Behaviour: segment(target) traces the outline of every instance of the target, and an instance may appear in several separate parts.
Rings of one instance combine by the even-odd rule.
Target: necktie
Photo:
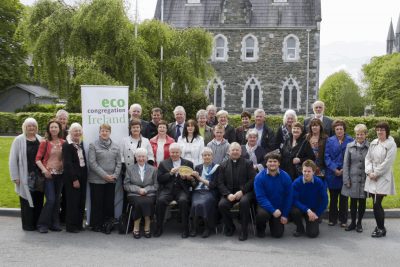
[[[181,137],[181,132],[180,127],[181,127],[178,123],[176,126],[176,132],[175,141],[177,141],[179,137],[180,135]]]

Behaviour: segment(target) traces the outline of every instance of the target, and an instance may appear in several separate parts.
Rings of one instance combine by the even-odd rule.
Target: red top
[[[170,158],[169,149],[170,144],[174,143],[175,141],[174,139],[167,135],[166,136],[166,141],[164,145],[164,160]],[[154,162],[154,166],[157,167],[157,155],[158,139],[158,135],[157,135],[149,140],[152,147],[154,156],[155,158]]]
[[[45,167],[47,166],[47,162],[49,158],[50,153],[52,148],[52,145],[50,141],[44,140],[40,143],[38,151],[36,155],[35,162],[39,161],[43,162],[42,163]],[[60,138],[59,140],[60,142],[60,146],[62,146],[65,141],[65,140]],[[43,156],[44,152],[46,154]],[[47,150],[46,147],[46,143],[47,145]]]

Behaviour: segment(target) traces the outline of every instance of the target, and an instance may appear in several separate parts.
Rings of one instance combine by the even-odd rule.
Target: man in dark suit
[[[324,113],[325,105],[323,101],[317,100],[318,101],[314,102],[312,106],[314,114],[310,117],[304,120],[304,128],[308,134],[309,130],[309,126],[311,119],[315,118],[320,119],[323,125],[324,132],[329,136],[333,136],[334,132],[332,128],[333,119],[332,121],[332,119],[328,117],[323,115]]]
[[[157,178],[160,188],[156,206],[157,226],[154,236],[157,237],[161,236],[163,232],[163,225],[166,209],[170,202],[174,200],[177,201],[181,215],[183,227],[182,238],[187,238],[189,235],[189,217],[190,189],[195,183],[195,179],[191,176],[179,175],[179,166],[187,166],[193,169],[193,162],[181,158],[181,147],[176,143],[174,143],[169,146],[170,158],[161,162],[158,168],[158,174]]]
[[[262,109],[257,109],[254,113],[255,120],[255,124],[250,125],[249,129],[254,128],[258,131],[258,135],[259,137],[257,143],[260,146],[264,149],[266,153],[268,153],[278,148],[278,147],[275,143],[275,139],[273,130],[271,129],[266,125],[265,120],[266,115],[264,110]]]
[[[171,137],[174,138],[175,142],[177,142],[179,137],[182,136],[183,131],[185,126],[186,113],[184,108],[181,106],[176,106],[173,112],[174,113],[175,121],[176,122],[169,123],[168,126],[168,130],[167,134]]]
[[[151,114],[152,120],[149,122],[148,123],[145,129],[142,128],[143,133],[142,134],[142,135],[150,140],[152,138],[158,134],[157,128],[159,123],[163,116],[163,113],[161,109],[157,107],[156,107],[152,109]]]
[[[225,236],[231,236],[235,233],[235,228],[230,211],[233,206],[234,205],[239,202],[241,223],[241,231],[239,236],[239,240],[242,241],[246,240],[248,236],[248,226],[250,210],[250,205],[254,199],[253,184],[256,173],[253,167],[253,163],[247,159],[241,158],[241,146],[235,142],[230,145],[229,152],[230,158],[221,164],[220,167],[218,179],[218,188],[222,197],[218,205],[225,227]]]
[[[136,119],[140,120],[141,124],[141,134],[143,135],[145,132],[145,130],[149,122],[142,119],[141,118],[142,112],[142,108],[140,104],[136,103],[135,103],[131,105],[129,110],[130,120]],[[130,135],[130,130],[129,133]]]

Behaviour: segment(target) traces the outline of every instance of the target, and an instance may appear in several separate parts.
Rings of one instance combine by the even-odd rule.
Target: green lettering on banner
[[[109,100],[107,99],[103,99],[102,102],[102,106],[106,108],[109,106]]]

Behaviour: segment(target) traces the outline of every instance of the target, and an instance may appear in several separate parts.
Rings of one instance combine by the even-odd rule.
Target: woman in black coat
[[[87,176],[87,163],[83,146],[81,139],[82,135],[82,126],[78,123],[73,123],[69,129],[69,134],[67,137],[67,141],[63,145],[62,154],[63,152],[63,162],[64,170],[63,177],[66,195],[66,232],[77,233],[83,230],[83,223],[85,208]]]
[[[309,159],[315,161],[315,156],[309,142],[306,139],[303,131],[303,127],[301,123],[295,123],[292,127],[292,132],[289,139],[286,140],[283,146],[280,151],[282,156],[281,169],[287,172],[293,180],[297,178],[301,173],[301,166],[304,161]]]

